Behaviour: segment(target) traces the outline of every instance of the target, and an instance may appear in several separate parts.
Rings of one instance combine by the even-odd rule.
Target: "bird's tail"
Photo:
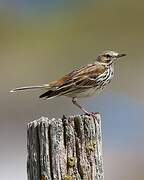
[[[45,85],[35,86],[28,86],[16,88],[11,90],[10,92],[14,92],[21,91],[29,90],[42,89],[49,89],[49,84],[43,84]]]

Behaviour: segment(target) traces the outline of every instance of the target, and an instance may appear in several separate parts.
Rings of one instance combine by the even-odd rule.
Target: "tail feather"
[[[42,89],[48,89],[49,85],[47,83],[46,85],[34,86],[28,86],[16,88],[11,90],[10,92],[14,92],[21,91],[29,90]]]

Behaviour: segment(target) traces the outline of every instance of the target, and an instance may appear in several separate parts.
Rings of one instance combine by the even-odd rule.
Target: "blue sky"
[[[124,150],[129,149],[134,149],[140,151],[144,149],[144,145],[143,140],[144,134],[143,129],[144,123],[142,119],[143,115],[143,105],[135,102],[135,101],[131,99],[126,96],[113,94],[109,93],[111,94],[104,94],[93,99],[89,104],[89,109],[92,109],[93,111],[97,110],[103,114],[102,121],[104,140],[104,146],[110,148],[119,149],[124,148]]]

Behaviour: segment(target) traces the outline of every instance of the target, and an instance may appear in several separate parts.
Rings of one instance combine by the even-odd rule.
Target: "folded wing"
[[[95,64],[90,64],[82,67],[73,71],[60,79],[56,81],[51,82],[49,85],[51,87],[50,90],[46,91],[44,94],[40,95],[40,98],[52,98],[56,96],[59,96],[72,94],[76,92],[78,93],[82,91],[84,91],[90,88],[98,86],[96,81],[97,77],[105,71],[105,66],[102,65],[98,63],[93,63]]]

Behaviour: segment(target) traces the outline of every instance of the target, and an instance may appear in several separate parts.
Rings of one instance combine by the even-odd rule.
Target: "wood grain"
[[[80,115],[76,116],[64,117],[60,119],[49,119],[45,117],[42,117],[39,119],[29,123],[27,129],[27,149],[28,153],[27,162],[27,172],[28,180],[104,180],[103,158],[102,151],[102,141],[101,122],[101,118],[99,114],[94,115],[96,116]]]

